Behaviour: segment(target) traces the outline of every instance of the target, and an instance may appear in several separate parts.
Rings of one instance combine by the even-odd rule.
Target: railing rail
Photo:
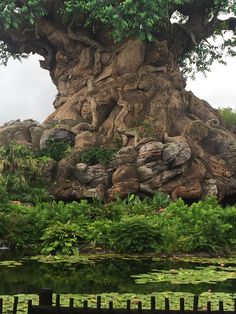
[[[218,310],[212,310],[212,305],[209,300],[206,304],[206,309],[202,310],[199,306],[199,297],[195,295],[193,301],[192,309],[190,310],[185,307],[185,298],[180,298],[179,306],[179,310],[171,310],[171,305],[169,299],[167,298],[164,299],[164,309],[157,308],[156,297],[152,296],[150,300],[150,309],[143,309],[143,305],[141,301],[137,303],[137,307],[135,309],[131,308],[131,300],[127,300],[125,308],[114,308],[114,304],[111,300],[108,304],[108,307],[102,307],[102,301],[101,296],[97,296],[96,307],[92,308],[88,306],[88,302],[89,301],[85,300],[82,307],[74,307],[75,300],[70,297],[68,306],[61,306],[59,293],[56,296],[56,303],[57,304],[53,305],[53,293],[51,289],[40,289],[39,296],[39,305],[33,305],[31,300],[28,301],[28,314],[183,314],[181,313],[188,314],[207,314],[236,314],[236,300],[234,300],[233,308],[229,311],[225,311],[223,301],[219,301],[218,306]],[[12,313],[17,314],[18,300],[18,296],[14,297],[13,308]],[[3,314],[3,309],[4,305],[2,299],[0,299],[0,314]]]

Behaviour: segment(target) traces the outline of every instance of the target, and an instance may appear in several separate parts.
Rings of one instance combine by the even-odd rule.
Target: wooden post
[[[113,301],[109,301],[109,310],[113,310]]]
[[[28,310],[27,314],[31,314],[32,312],[32,300],[28,300]]]
[[[211,312],[211,302],[209,300],[207,303],[207,312]]]
[[[72,308],[74,307],[74,298],[70,298],[69,303],[69,307]]]
[[[40,289],[39,294],[39,306],[52,306],[52,290],[48,288],[42,288],[44,289]]]
[[[83,305],[83,309],[86,310],[88,309],[88,300],[84,300]]]
[[[223,301],[219,301],[219,310],[220,312],[224,312],[224,308]]]
[[[60,311],[60,294],[57,294],[56,297],[56,314],[58,314]]]
[[[180,312],[184,312],[185,308],[185,299],[184,298],[180,298]]]
[[[138,303],[138,311],[140,311],[141,313],[142,309],[142,302],[140,300]]]
[[[151,310],[154,311],[155,311],[156,305],[156,300],[155,296],[151,296]]]
[[[194,295],[193,304],[193,311],[196,312],[198,311],[198,305],[199,299],[198,295]]]
[[[3,312],[3,299],[1,297],[0,302],[0,314],[4,313]]]
[[[57,294],[56,297],[56,307],[59,308],[60,306],[60,294]]]
[[[169,298],[165,298],[165,311],[169,311],[170,309],[170,305]]]
[[[126,309],[129,310],[131,309],[131,300],[127,300],[127,304]]]
[[[101,296],[97,296],[97,309],[100,310],[101,308]]]
[[[14,297],[13,310],[13,314],[17,314],[18,299],[18,297],[16,296]]]

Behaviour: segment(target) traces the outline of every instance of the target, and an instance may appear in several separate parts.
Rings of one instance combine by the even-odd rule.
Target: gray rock
[[[0,145],[4,145],[14,141],[23,144],[31,144],[31,137],[30,128],[35,125],[35,121],[33,120],[27,120],[25,123],[24,121],[16,120],[5,124],[4,126],[0,127]]]
[[[167,170],[167,166],[166,163],[160,162],[151,162],[137,168],[139,176],[140,181],[142,182],[146,181],[151,178],[164,171]]]
[[[48,142],[52,140],[53,141],[64,141],[71,145],[74,145],[75,139],[75,134],[67,130],[58,128],[53,128],[55,129],[51,129],[44,131],[40,140],[40,148],[42,149],[47,147],[48,146]]]
[[[161,156],[164,145],[163,143],[154,141],[150,141],[150,142],[144,144],[140,146],[138,155],[137,159],[137,163],[140,167],[141,166],[154,161],[159,161],[161,160]]]
[[[74,176],[80,183],[90,187],[92,188],[96,188],[97,186],[101,184],[105,186],[107,186],[109,182],[110,180],[111,182],[111,174],[112,170],[110,168],[106,168],[106,166],[99,164],[89,166],[85,164],[81,163],[76,165],[76,168],[74,172]]]
[[[159,187],[164,183],[177,176],[178,175],[182,174],[184,172],[184,168],[180,167],[175,169],[165,171],[157,176],[154,177],[146,182],[147,185],[152,189],[158,188]]]
[[[183,164],[190,159],[191,155],[191,150],[186,142],[181,142],[177,143],[171,142],[173,143],[169,143],[165,144],[162,154],[162,160],[165,162],[172,163],[172,166],[178,166]]]
[[[37,149],[41,148],[40,147],[40,140],[44,131],[46,131],[44,130],[46,129],[41,126],[34,126],[30,128],[31,142],[33,147]]]
[[[79,134],[75,137],[75,147],[77,151],[82,151],[87,149],[95,145],[96,143],[96,136],[92,133],[88,131],[85,131]]]
[[[131,164],[135,162],[138,154],[137,148],[136,150],[135,146],[128,146],[123,148],[118,151],[115,158],[112,162],[112,165],[116,167],[117,167],[124,164],[131,163]]]

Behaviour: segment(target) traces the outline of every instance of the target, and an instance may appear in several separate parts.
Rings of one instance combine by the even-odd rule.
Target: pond
[[[148,256],[100,255],[79,255],[75,257],[69,257],[65,259],[56,257],[13,258],[8,251],[0,251],[0,295],[8,295],[36,293],[43,287],[52,288],[54,292],[68,294],[91,294],[114,293],[124,294],[125,293],[148,294],[160,292],[178,292],[200,294],[204,292],[221,293],[228,293],[236,296],[236,258],[225,259],[193,258],[160,258]]]

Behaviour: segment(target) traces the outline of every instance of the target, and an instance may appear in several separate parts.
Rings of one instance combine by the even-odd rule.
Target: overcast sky
[[[53,101],[57,91],[50,78],[48,71],[41,69],[39,65],[37,56],[33,56],[23,62],[15,61],[9,61],[8,67],[0,66],[0,125],[11,120],[33,118],[41,123],[53,110]],[[202,75],[198,75],[195,81],[188,80],[188,84],[187,89],[192,91],[199,97],[208,101],[214,108],[223,107],[229,107],[236,108],[236,82],[235,78],[236,68],[236,57],[233,61],[232,57],[228,62],[227,66],[217,64],[213,66],[211,71],[205,79]]]

